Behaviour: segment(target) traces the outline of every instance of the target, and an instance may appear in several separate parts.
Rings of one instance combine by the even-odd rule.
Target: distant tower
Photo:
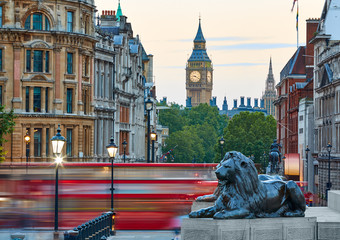
[[[267,113],[275,117],[275,107],[273,103],[276,98],[275,82],[272,70],[272,61],[270,57],[269,72],[267,77],[265,91],[262,97],[262,98],[264,101],[264,107],[267,111]]]
[[[186,71],[186,97],[191,99],[191,103],[193,107],[197,106],[201,103],[209,103],[212,95],[213,77],[213,70],[211,61],[206,51],[206,41],[203,35],[201,28],[201,19],[199,19],[199,25],[198,30],[196,36],[194,40],[194,47],[191,55],[187,62]]]

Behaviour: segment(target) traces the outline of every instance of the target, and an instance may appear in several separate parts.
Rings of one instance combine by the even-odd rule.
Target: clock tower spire
[[[186,92],[187,98],[191,98],[191,103],[193,107],[197,106],[201,103],[209,103],[212,95],[213,77],[213,72],[212,63],[206,51],[206,41],[203,35],[201,24],[201,19],[199,16],[199,24],[197,32],[193,42],[194,43],[194,47],[191,55],[187,62],[186,69]]]

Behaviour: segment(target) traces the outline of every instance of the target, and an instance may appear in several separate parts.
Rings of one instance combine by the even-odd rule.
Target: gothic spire
[[[203,35],[203,33],[201,27],[201,17],[199,17],[199,25],[198,30],[196,36],[194,40],[194,42],[203,42],[205,43],[206,41]]]
[[[116,17],[117,17],[117,21],[120,21],[120,17],[123,15],[122,12],[120,2],[120,0],[118,0],[118,7]]]

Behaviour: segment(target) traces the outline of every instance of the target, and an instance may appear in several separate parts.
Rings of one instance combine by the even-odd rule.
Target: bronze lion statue
[[[189,214],[189,218],[206,218],[225,219],[267,217],[303,217],[306,208],[304,196],[300,189],[294,181],[285,182],[276,177],[263,176],[259,177],[253,161],[238,152],[233,151],[227,153],[215,172],[219,182],[218,186],[214,194],[197,200],[210,200],[216,198],[214,206],[194,211]]]

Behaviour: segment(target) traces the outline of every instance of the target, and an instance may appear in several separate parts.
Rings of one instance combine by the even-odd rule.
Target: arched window
[[[41,13],[35,12],[37,13],[33,13],[26,18],[25,23],[25,29],[40,30],[50,31],[50,22],[48,18],[48,17]]]

